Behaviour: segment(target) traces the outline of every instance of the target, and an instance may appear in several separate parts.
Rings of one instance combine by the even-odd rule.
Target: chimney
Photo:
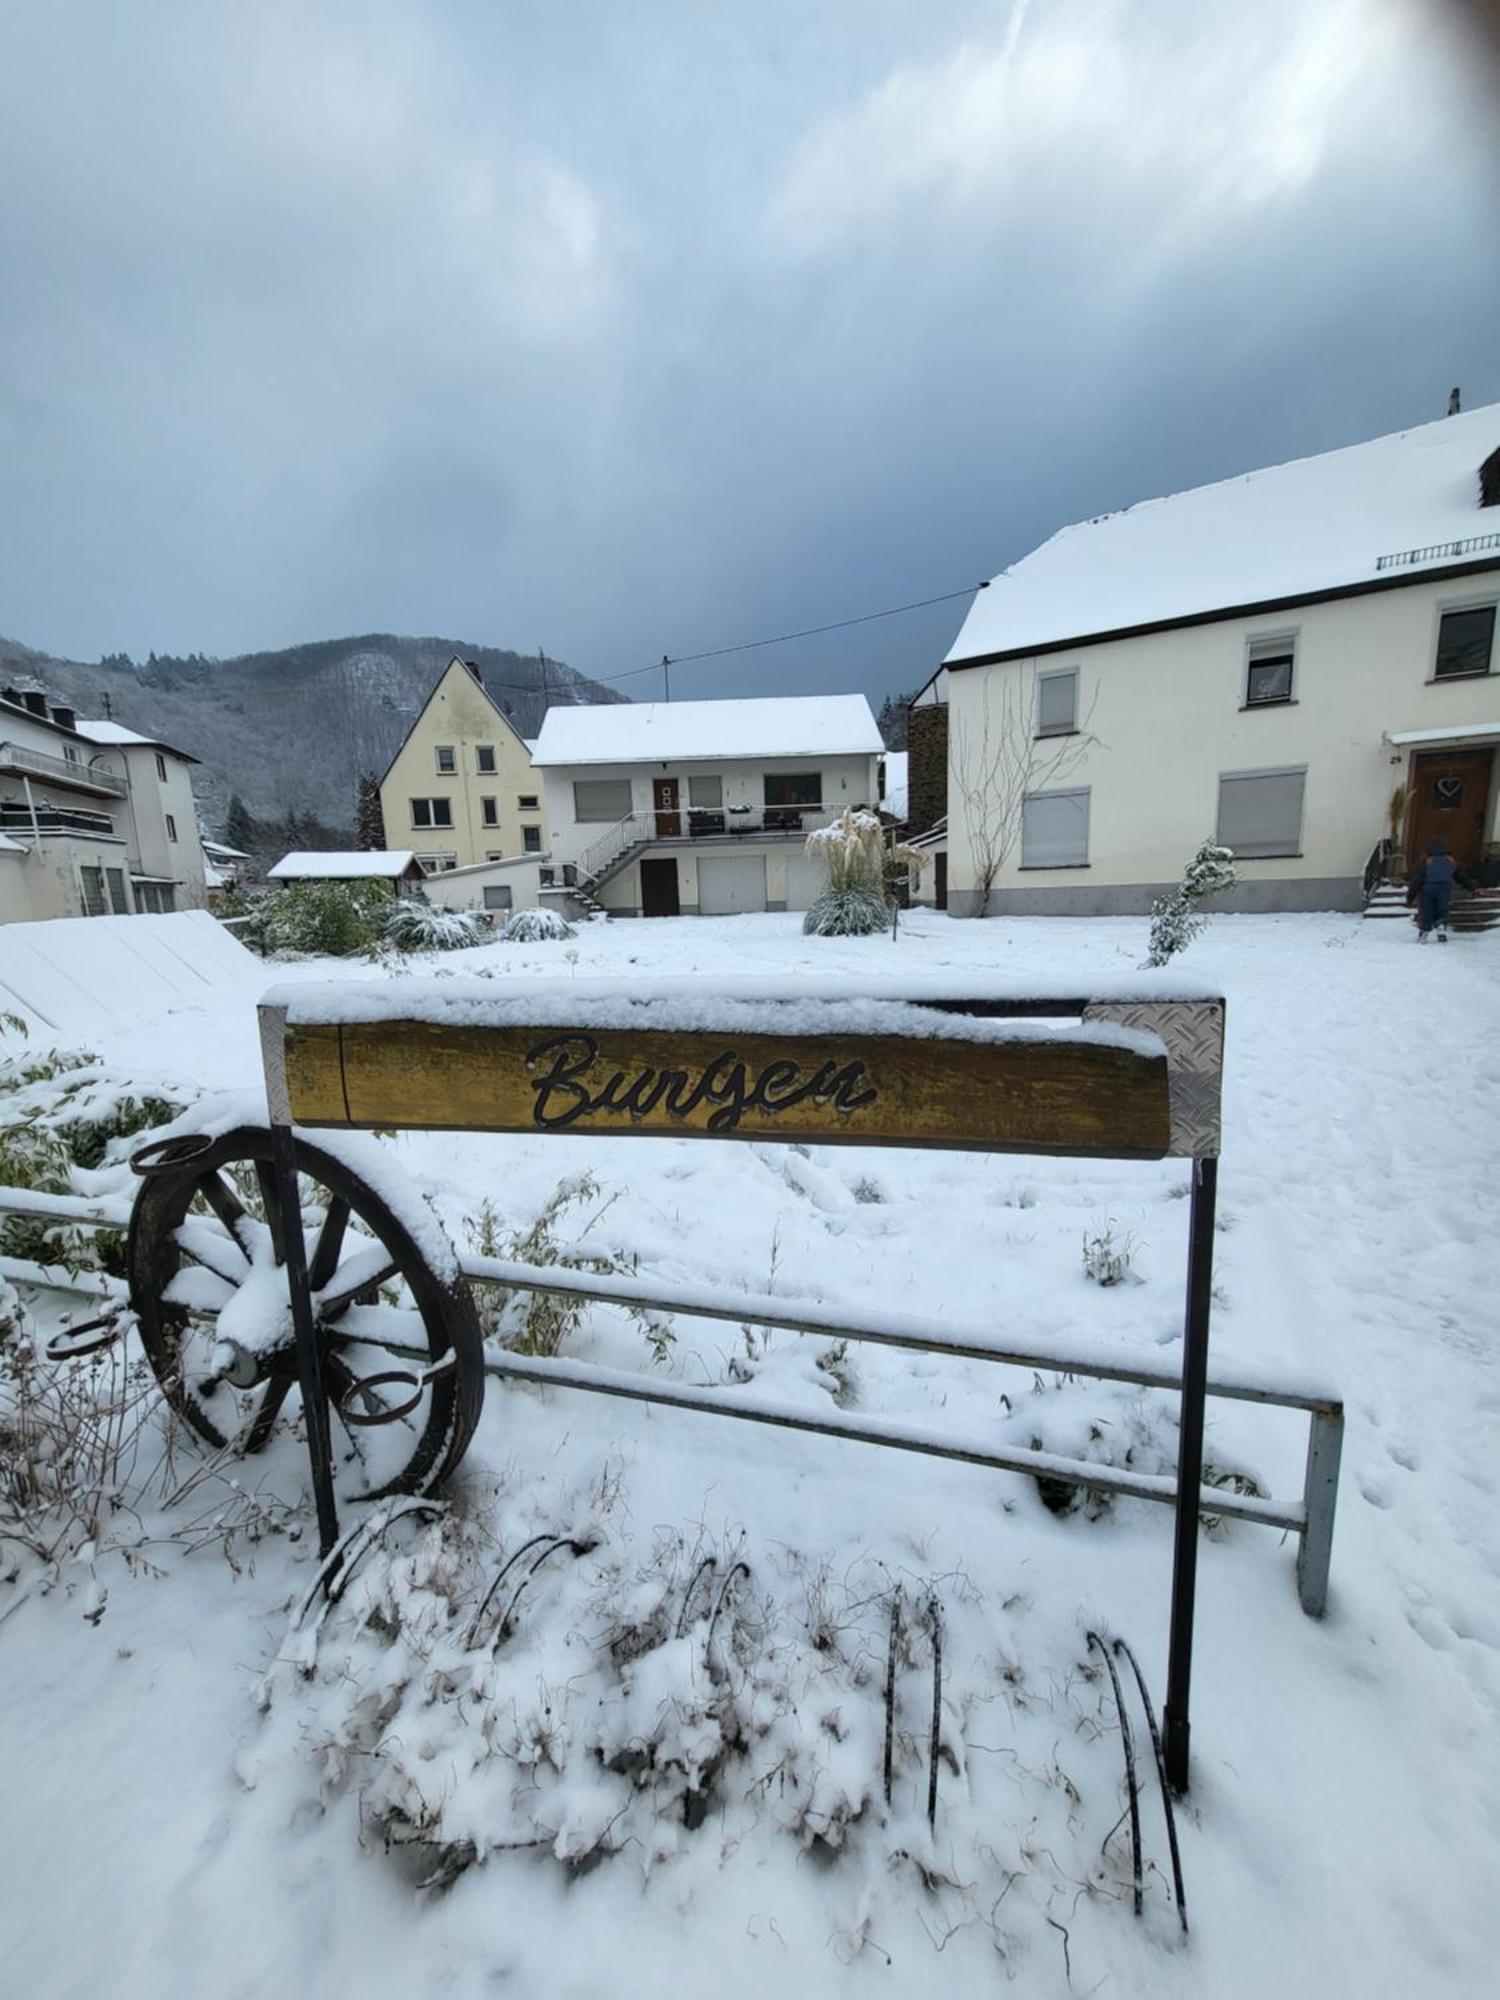
[[[483,682],[481,672],[479,667],[475,662],[465,660],[463,663],[474,680],[483,688]]]
[[[1482,463],[1479,469],[1480,507],[1500,507],[1500,446]]]
[[[1460,388],[1456,386],[1451,390],[1446,413],[1450,416],[1461,413],[1461,395]]]
[[[22,691],[22,703],[29,712],[46,720],[48,710],[47,699],[44,691],[28,689]]]
[[[52,708],[52,718],[60,727],[70,730],[76,729],[76,711],[70,707],[54,704]]]

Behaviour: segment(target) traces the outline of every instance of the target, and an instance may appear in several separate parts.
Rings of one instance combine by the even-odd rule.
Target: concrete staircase
[[[1481,899],[1460,890],[1455,890],[1449,929],[1453,932],[1476,933],[1500,926],[1500,895]],[[1414,913],[1406,901],[1404,885],[1385,883],[1376,887],[1366,901],[1363,914],[1366,919],[1388,921],[1401,920],[1410,921]]]

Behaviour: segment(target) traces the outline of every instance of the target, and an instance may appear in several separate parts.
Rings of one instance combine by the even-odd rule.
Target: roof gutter
[[[1265,599],[1035,643],[944,661],[944,666],[952,672],[1049,655],[1084,647],[1202,625],[1264,615],[1327,602],[1500,570],[1500,555],[1471,561],[1393,575],[1292,595]]]

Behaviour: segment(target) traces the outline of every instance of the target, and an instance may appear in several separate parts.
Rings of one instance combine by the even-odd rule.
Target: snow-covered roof
[[[13,840],[4,834],[0,834],[0,852],[9,853],[25,854],[27,850],[23,844]]]
[[[160,739],[140,734],[110,720],[77,718],[74,725],[75,732],[86,739],[102,746],[113,747],[146,747],[165,751],[190,763],[197,763],[201,760]]]
[[[1253,472],[1063,528],[979,593],[947,657],[950,662],[1059,647],[1112,632],[1404,577],[1468,558],[1500,564],[1500,510],[1479,508],[1478,467],[1500,447],[1500,403],[1332,452]]]
[[[888,751],[884,756],[885,785],[882,803],[887,813],[897,820],[905,821],[908,810],[908,753]]]
[[[878,753],[883,745],[873,713],[863,694],[554,707],[548,709],[532,758],[536,766],[672,762]]]
[[[238,860],[247,860],[252,858],[247,852],[234,848],[224,843],[214,841],[204,838],[201,844],[206,854]]]
[[[1471,724],[1388,733],[1386,739],[1391,745],[1404,747],[1464,741],[1500,741],[1500,719],[1488,724]]]
[[[287,854],[268,871],[268,878],[275,880],[311,879],[398,879],[415,866],[415,856],[411,850],[370,850],[366,851],[294,851]]]

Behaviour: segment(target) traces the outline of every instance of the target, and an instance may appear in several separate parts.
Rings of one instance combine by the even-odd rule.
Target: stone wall
[[[948,708],[946,704],[929,704],[909,710],[908,731],[909,767],[908,838],[924,833],[948,813]]]

